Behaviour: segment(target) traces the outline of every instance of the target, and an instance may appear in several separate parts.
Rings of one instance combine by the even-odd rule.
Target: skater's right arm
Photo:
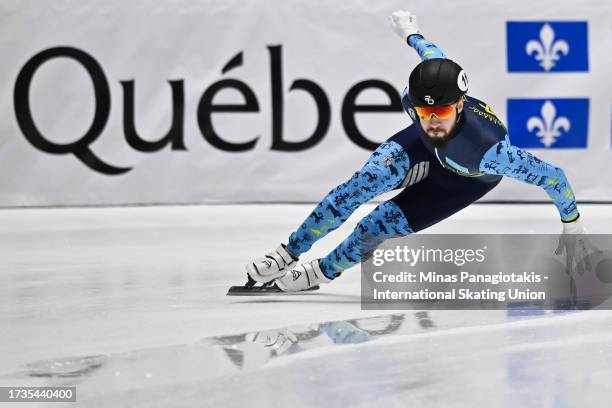
[[[434,43],[429,40],[425,39],[419,30],[416,16],[407,11],[396,11],[391,14],[390,18],[392,29],[405,41],[413,48],[417,51],[422,60],[426,60],[438,58],[447,59],[446,55]]]

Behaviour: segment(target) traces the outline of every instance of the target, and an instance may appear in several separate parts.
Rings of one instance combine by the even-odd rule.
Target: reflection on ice
[[[228,357],[237,367],[244,368],[247,360],[250,364],[249,368],[262,365],[271,359],[279,356],[293,354],[315,348],[333,344],[356,344],[365,342],[375,338],[397,332],[402,326],[407,315],[403,314],[387,315],[341,321],[319,323],[304,327],[295,326],[293,327],[261,331],[229,336],[220,336],[204,340],[205,344],[220,345]],[[414,315],[421,322],[429,321],[427,312],[419,312]],[[431,327],[426,323],[420,327],[426,328]]]
[[[32,377],[66,378],[81,377],[87,375],[100,368],[107,357],[99,354],[98,356],[90,356],[74,358],[67,358],[42,361],[28,364],[28,370],[27,374]]]
[[[413,316],[406,314],[396,314],[329,322],[317,323],[307,326],[298,326],[206,338],[195,344],[155,348],[124,353],[43,360],[27,364],[25,372],[13,375],[23,383],[23,376],[48,380],[47,385],[67,384],[80,385],[80,396],[84,387],[94,393],[104,387],[105,391],[127,389],[142,382],[142,378],[146,378],[149,384],[179,381],[191,378],[207,378],[234,373],[238,369],[254,369],[265,366],[271,359],[335,345],[358,344],[392,334],[408,334],[433,327],[427,312],[417,312]],[[419,322],[419,326],[403,326],[408,319]]]
[[[325,405],[331,407],[384,405],[393,406],[419,405],[425,398],[432,407],[448,404],[450,394],[458,406],[503,406],[548,407],[580,405],[581,387],[589,392],[589,403],[599,403],[610,396],[601,383],[612,381],[610,362],[612,358],[612,315],[608,312],[551,312],[524,309],[518,312],[455,312],[423,311],[300,325],[206,338],[192,344],[153,348],[122,353],[40,361],[27,366],[27,371],[12,378],[21,385],[27,377],[38,381],[35,385],[72,385],[77,387],[80,403],[89,407],[106,406],[165,407],[177,402],[170,395],[180,395],[180,406],[290,406],[300,407]],[[281,389],[272,377],[284,382]]]

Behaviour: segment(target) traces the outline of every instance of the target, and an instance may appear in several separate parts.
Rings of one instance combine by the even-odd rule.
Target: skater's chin
[[[446,148],[450,140],[450,134],[446,132],[435,131],[437,132],[426,132],[427,138],[430,144],[437,148]]]

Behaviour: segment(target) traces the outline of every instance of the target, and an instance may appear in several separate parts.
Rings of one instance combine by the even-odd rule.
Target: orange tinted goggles
[[[451,117],[455,111],[455,103],[450,105],[445,105],[426,107],[416,107],[415,109],[418,116],[422,119],[427,121],[431,120],[432,116],[435,115],[439,120],[443,120],[447,119]]]

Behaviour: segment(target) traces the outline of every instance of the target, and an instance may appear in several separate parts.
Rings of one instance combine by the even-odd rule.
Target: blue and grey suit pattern
[[[382,144],[374,151],[362,169],[354,173],[350,179],[331,190],[297,230],[289,238],[287,249],[296,256],[309,250],[314,242],[336,229],[361,205],[379,195],[398,188],[405,179],[409,166],[408,154],[399,144],[390,141]],[[341,244],[327,257],[320,261],[321,269],[330,277],[334,277],[344,269],[353,265],[361,260],[361,239],[367,240],[371,245],[378,244],[388,237],[405,235],[412,232],[399,208],[394,208],[394,203],[385,203],[377,208],[360,222],[351,236]]]
[[[392,201],[388,201],[379,205],[369,214],[358,222],[356,227],[350,236],[346,239],[327,256],[319,261],[322,271],[331,277],[336,277],[344,270],[358,263],[363,259],[369,258],[376,247],[384,241],[391,238],[404,236],[414,232],[410,227],[401,209]]]
[[[422,60],[426,60],[438,58],[447,59],[446,55],[432,42],[424,38],[420,35],[411,35],[407,40],[409,45],[414,48],[417,53],[418,53]]]
[[[575,197],[568,180],[562,169],[552,165],[538,158],[526,151],[510,144],[508,137],[503,141],[498,143],[489,149],[484,155],[480,166],[482,171],[488,173],[509,176],[527,183],[543,188],[556,206],[563,220],[569,220],[576,216],[578,212]]]
[[[562,170],[511,144],[505,127],[486,103],[472,97],[464,96],[464,109],[456,125],[452,138],[446,148],[438,149],[431,145],[420,125],[416,123],[402,130],[380,145],[362,168],[347,181],[332,189],[300,226],[289,238],[287,249],[297,257],[310,249],[313,243],[339,227],[360,205],[383,193],[401,188],[401,192],[391,199],[379,205],[358,223],[353,232],[329,254],[318,262],[323,272],[329,278],[334,279],[344,270],[367,258],[373,249],[384,240],[420,231],[448,217],[482,197],[499,183],[503,175],[543,188],[554,202],[563,220],[570,221],[578,215],[574,194],[568,180]],[[417,34],[407,40],[423,59],[447,58],[432,42]],[[405,109],[415,121],[414,109],[405,90],[401,99]]]

